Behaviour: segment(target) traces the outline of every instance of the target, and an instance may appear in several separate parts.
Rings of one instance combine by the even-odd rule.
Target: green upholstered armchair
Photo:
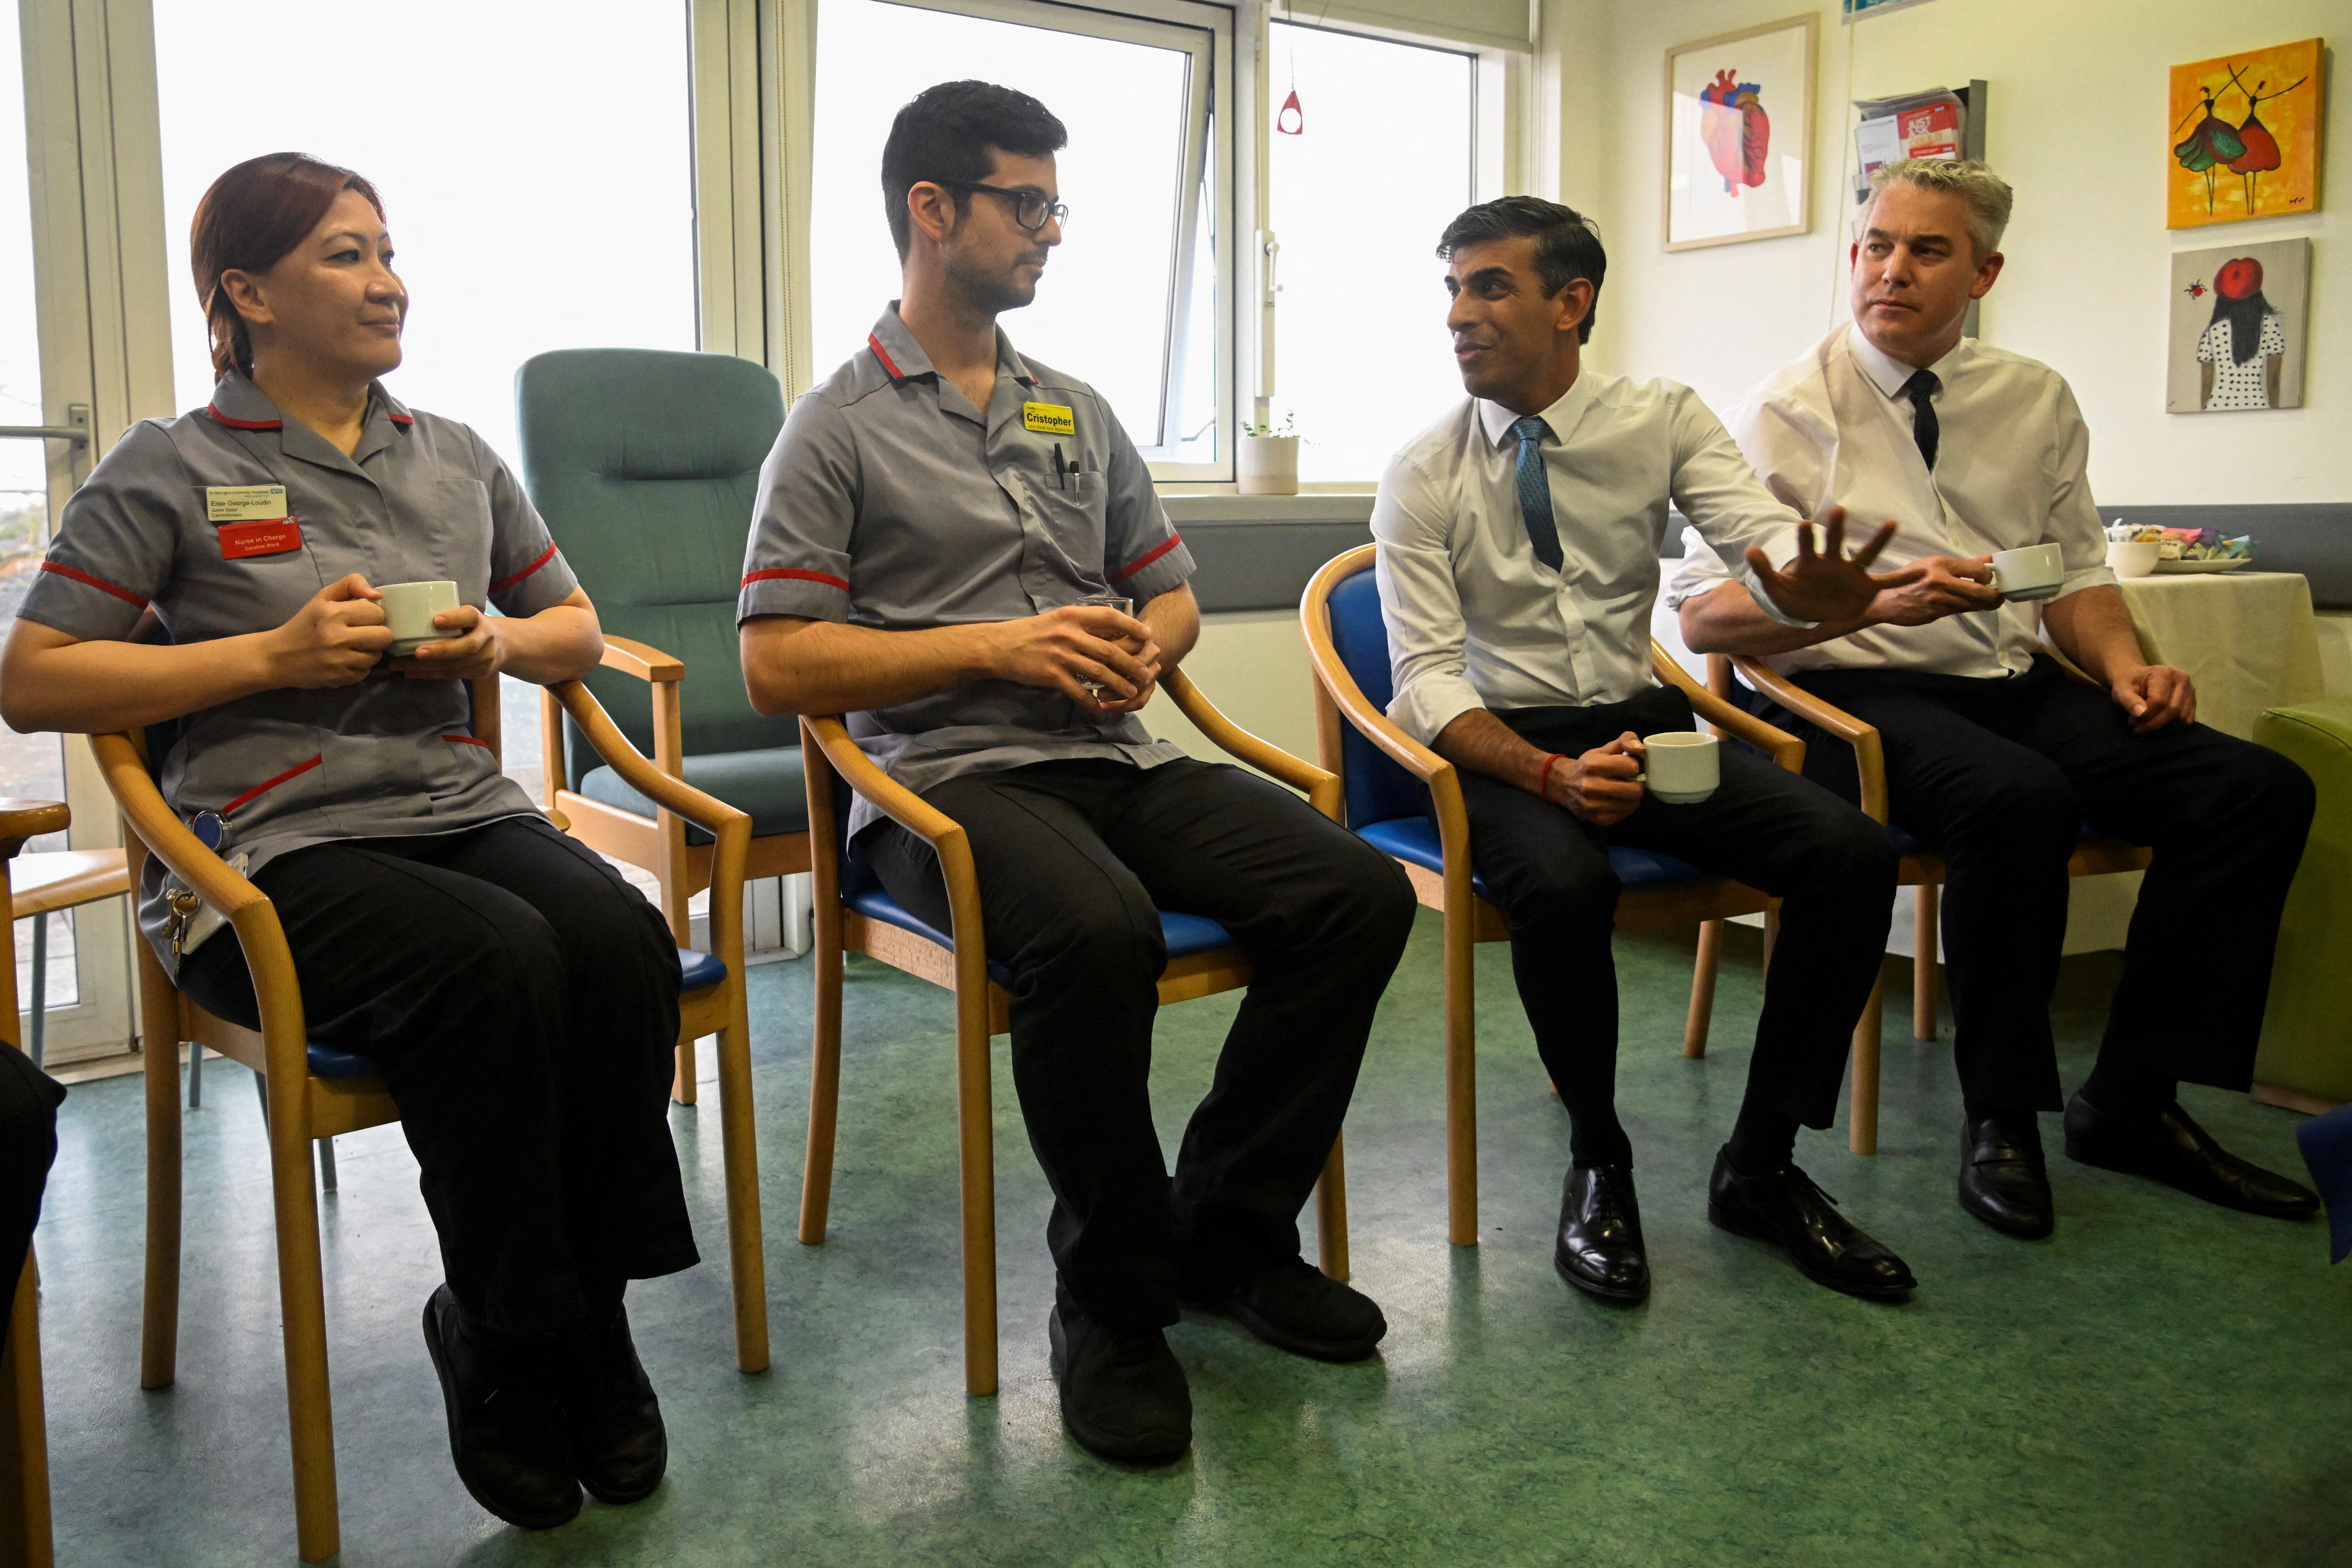
[[[660,768],[751,816],[753,837],[745,876],[761,879],[810,868],[804,781],[796,719],[761,717],[750,706],[740,671],[734,613],[760,468],[783,421],[778,381],[761,364],[727,355],[625,349],[582,349],[539,354],[520,367],[516,383],[522,483],[598,610],[607,643],[602,668],[585,682],[632,743]],[[710,884],[711,838],[622,782],[550,700],[542,708],[547,801],[584,843],[658,877],[663,911],[681,946],[688,946],[688,900]],[[690,1104],[695,1095],[693,1043],[681,1043],[673,1098]]]
[[[2253,739],[2297,763],[2314,779],[2318,807],[2304,857],[2284,912],[2275,965],[2254,1076],[2256,1099],[2312,1112],[2352,1100],[2352,1021],[2345,1001],[2344,976],[2352,970],[2352,698],[2337,697],[2304,705],[2269,710],[2256,721]]]

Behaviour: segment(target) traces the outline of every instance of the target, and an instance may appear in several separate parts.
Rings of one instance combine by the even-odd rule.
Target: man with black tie
[[[1794,682],[1880,731],[1894,820],[1941,846],[1947,865],[1942,926],[1966,1113],[1958,1195],[1968,1212],[2000,1231],[2030,1238],[2048,1235],[2055,1219],[2036,1114],[2063,1104],[2049,1016],[2066,921],[2069,858],[2085,824],[2157,850],[2131,925],[2125,970],[2095,1070],[2065,1109],[2065,1149],[2077,1161],[2148,1176],[2222,1205],[2287,1218],[2314,1212],[2313,1194],[2221,1150],[2176,1101],[2179,1079],[2243,1090],[2250,1083],[2281,911],[2315,807],[2311,781],[2284,757],[2194,723],[2197,694],[2185,672],[2147,661],[2105,556],[2105,535],[2086,482],[2088,431],[2063,379],[2044,364],[1962,337],[1965,311],[2000,276],[2011,190],[1981,163],[1906,161],[1880,169],[1852,262],[1852,319],[1732,412],[1730,430],[1773,493],[1801,510],[1832,495],[1861,514],[1901,522],[1890,556],[1917,574],[1851,620],[1800,628],[1780,624],[1703,546],[1690,552],[1670,589],[1690,648],[1761,657]],[[1991,553],[2045,542],[2058,546],[2065,572],[2040,615],[1991,587]],[[1809,740],[1807,773],[1852,798],[1857,791],[1852,749],[1758,698],[1759,710]],[[2042,637],[2093,681],[2074,680],[2042,646]]]
[[[1571,208],[1522,195],[1474,206],[1452,222],[1438,246],[1453,300],[1447,321],[1468,399],[1406,446],[1384,474],[1371,521],[1395,682],[1391,719],[1459,768],[1476,871],[1509,925],[1515,977],[1543,1061],[1571,1119],[1571,1147],[1554,1262],[1569,1284],[1605,1300],[1641,1300],[1651,1286],[1632,1173],[1633,1146],[1615,1112],[1616,994],[1611,939],[1620,884],[1609,863],[1612,844],[1655,849],[1784,899],[1744,1103],[1709,1182],[1708,1215],[1719,1226],[1777,1244],[1809,1279],[1860,1297],[1901,1299],[1916,1283],[1901,1259],[1851,1224],[1792,1161],[1798,1128],[1830,1124],[1851,1031],[1872,988],[1888,924],[1895,859],[1877,825],[1826,791],[1734,746],[1722,747],[1720,787],[1701,802],[1673,804],[1644,790],[1642,734],[1696,727],[1686,697],[1650,679],[1648,630],[1670,500],[1721,546],[1779,616],[1797,625],[1848,617],[1909,577],[1868,574],[1889,529],[1845,558],[1841,513],[1825,512],[1827,549],[1816,552],[1800,517],[1760,487],[1716,418],[1686,386],[1605,375],[1580,365],[1606,262],[1598,234]],[[1763,545],[1799,541],[1784,567],[1763,565]]]

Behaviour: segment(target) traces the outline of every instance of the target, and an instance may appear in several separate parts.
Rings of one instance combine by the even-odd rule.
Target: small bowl
[[[2146,577],[2154,574],[2161,547],[2158,542],[2112,542],[2107,545],[2106,564],[2118,578],[2132,579]]]

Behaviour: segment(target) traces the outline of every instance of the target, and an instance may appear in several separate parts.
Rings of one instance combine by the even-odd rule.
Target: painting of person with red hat
[[[2278,405],[2279,375],[2287,343],[2284,320],[2263,294],[2263,270],[2259,259],[2241,256],[2227,262],[2214,277],[2214,311],[2197,345],[2196,357],[2201,367],[2200,407],[2207,410],[2268,409]]]

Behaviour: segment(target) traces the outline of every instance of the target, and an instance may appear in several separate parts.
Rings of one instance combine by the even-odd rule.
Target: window
[[[879,190],[880,154],[895,113],[920,89],[936,82],[978,77],[1033,94],[1066,124],[1070,144],[1056,157],[1059,191],[1072,214],[1033,304],[1006,317],[1003,329],[1021,352],[1098,388],[1160,478],[1219,478],[1221,417],[1229,419],[1232,334],[1218,318],[1227,137],[1212,122],[1212,90],[1220,58],[1230,55],[1230,13],[1173,1],[1152,7],[1170,20],[1115,16],[1025,0],[962,0],[948,8],[916,8],[878,0],[821,0],[817,57],[810,265],[814,375],[821,381],[862,347],[874,321],[898,292],[899,270]],[[884,74],[856,68],[859,61],[887,61]]]
[[[1376,480],[1392,454],[1463,395],[1444,325],[1447,300],[1434,247],[1446,223],[1474,201],[1476,56],[1276,22],[1266,78],[1271,228],[1278,243],[1271,413],[1295,417],[1303,482]],[[1282,113],[1295,89],[1300,112]]]
[[[180,407],[202,407],[215,384],[188,264],[187,234],[196,202],[217,174],[246,157],[296,148],[362,173],[379,187],[412,303],[404,363],[387,383],[403,401],[474,426],[509,463],[516,461],[512,380],[521,362],[545,350],[586,346],[696,348],[696,286],[686,7],[641,0],[415,1],[395,10],[310,5],[265,26],[205,0],[153,0],[173,364]]]
[[[0,68],[0,424],[25,426],[46,425],[34,279],[34,251],[22,75],[15,68]],[[39,567],[48,533],[48,461],[53,444],[36,439],[0,439],[0,639],[13,628],[18,607]],[[62,737],[53,733],[21,734],[0,728],[0,793],[21,799],[68,800]],[[79,1002],[72,913],[47,916],[46,1006],[68,1008]],[[34,921],[15,921],[14,952],[19,997],[31,1005]],[[63,834],[34,839],[25,847],[35,852],[66,847]]]

